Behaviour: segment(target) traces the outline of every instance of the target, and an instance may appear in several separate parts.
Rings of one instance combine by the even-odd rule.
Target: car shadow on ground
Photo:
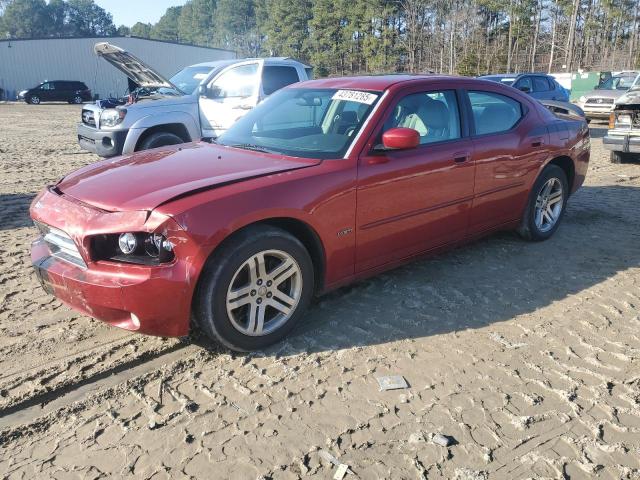
[[[34,225],[28,214],[30,204],[35,196],[34,194],[0,194],[0,231],[26,227]]]
[[[583,187],[571,200],[563,223],[553,238],[545,242],[527,242],[511,232],[500,233],[442,255],[418,261],[328,294],[316,300],[299,326],[288,339],[265,350],[261,354],[279,356],[344,349],[436,335],[488,326],[534,312],[604,281],[627,269],[640,266],[640,222],[635,217],[635,206],[640,205],[640,188],[617,186]],[[200,339],[195,342],[206,347],[206,340]]]

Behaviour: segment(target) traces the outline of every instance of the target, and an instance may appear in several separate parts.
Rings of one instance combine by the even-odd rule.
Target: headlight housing
[[[615,119],[615,125],[618,126],[626,127],[630,127],[632,123],[632,118],[630,114],[626,113],[617,113]]]
[[[126,115],[127,111],[126,109],[106,109],[101,112],[100,117],[100,125],[108,127],[114,127],[121,123],[124,119]]]
[[[587,99],[587,97],[583,95],[579,99],[579,103],[585,103]]]
[[[93,237],[91,241],[91,250],[93,259],[153,266],[171,262],[174,258],[173,245],[164,235],[158,233],[136,232],[125,232],[120,234],[104,234]]]

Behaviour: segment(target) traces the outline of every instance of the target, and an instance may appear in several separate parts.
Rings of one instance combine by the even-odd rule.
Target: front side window
[[[524,77],[517,81],[515,87],[523,91],[529,91],[529,92],[533,91],[533,86],[531,77]]]
[[[509,130],[515,126],[523,115],[521,103],[507,96],[491,92],[477,91],[470,91],[468,94],[472,109],[475,126],[475,131],[477,135],[505,132]]]
[[[421,145],[460,138],[460,116],[455,91],[451,90],[411,94],[401,99],[395,107],[391,115],[385,123],[383,132],[393,128],[400,127],[411,128],[419,132]]]
[[[242,65],[231,68],[224,72],[212,82],[211,88],[216,91],[216,97],[221,98],[228,98],[235,97],[244,98],[253,96],[256,92],[256,88],[258,84],[257,78],[258,70],[258,63]]]
[[[289,88],[278,91],[239,120],[216,140],[219,144],[306,158],[334,159],[343,157],[379,98],[379,93],[363,91],[328,89],[305,89]]]
[[[299,81],[299,77],[296,68],[287,66],[270,66],[266,65],[263,69],[262,77],[263,91],[265,95],[271,95],[276,91],[289,85]]]
[[[52,82],[47,82],[43,84],[42,84],[40,88],[42,90],[54,90],[54,86]]]
[[[212,67],[200,66],[202,67],[188,67],[182,70],[170,78],[170,82],[178,88],[182,93],[189,94],[193,93],[200,83],[206,79],[212,70]]]

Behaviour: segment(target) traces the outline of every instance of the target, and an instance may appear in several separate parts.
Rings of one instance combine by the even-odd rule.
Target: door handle
[[[458,152],[454,154],[454,162],[457,163],[463,163],[470,159],[470,153],[468,152]]]

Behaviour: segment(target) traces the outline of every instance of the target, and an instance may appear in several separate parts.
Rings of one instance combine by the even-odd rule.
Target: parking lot
[[[592,124],[592,159],[585,186],[571,198],[564,222],[555,236],[545,243],[526,243],[513,233],[502,233],[438,257],[420,261],[317,299],[304,323],[288,341],[262,352],[241,355],[204,345],[201,340],[163,339],[130,334],[76,313],[43,292],[30,269],[29,245],[36,232],[28,216],[28,205],[37,191],[66,173],[98,159],[78,148],[74,132],[80,106],[0,104],[0,449],[0,476],[8,478],[332,478],[336,467],[326,461],[326,452],[349,466],[358,478],[474,478],[640,478],[640,164],[612,165],[601,143],[607,125]],[[380,392],[375,377],[402,374],[410,385],[407,389]],[[452,438],[452,445],[444,448],[431,440],[438,432]]]

